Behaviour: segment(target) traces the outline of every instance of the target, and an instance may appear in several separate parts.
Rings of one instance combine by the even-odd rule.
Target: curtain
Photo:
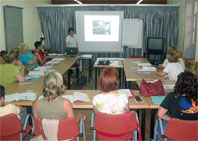
[[[37,7],[38,13],[40,19],[41,27],[43,33],[46,40],[45,44],[53,51],[59,51],[64,52],[66,36],[68,35],[68,31],[67,31],[69,27],[74,27],[76,30],[75,23],[75,11],[124,11],[124,19],[142,19],[144,23],[143,32],[143,49],[133,49],[125,47],[124,53],[93,53],[94,60],[98,57],[129,57],[133,55],[141,56],[146,51],[147,41],[147,37],[163,37],[165,40],[165,52],[168,46],[177,45],[178,37],[178,26],[179,6],[164,6],[166,5],[160,6],[120,6],[122,5],[113,6],[107,5],[103,6],[99,5],[100,6],[43,6]]]

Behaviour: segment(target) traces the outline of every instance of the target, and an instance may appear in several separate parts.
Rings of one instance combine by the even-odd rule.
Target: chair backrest
[[[79,134],[79,130],[77,122],[75,118],[66,118],[68,119],[61,120],[59,121],[58,130],[58,136],[57,134],[58,140],[64,140],[74,138]],[[40,128],[40,118],[36,117],[34,118],[35,122],[35,128],[34,133],[36,136],[43,135],[45,136],[43,131]]]
[[[96,131],[97,137],[98,139],[105,140],[120,140],[131,139],[133,136],[133,130],[137,128],[137,124],[136,115],[135,111],[132,111],[127,114],[126,113],[124,114],[112,115],[99,112],[96,112],[94,127]]]
[[[187,120],[182,120],[174,118],[172,118],[168,123],[166,128],[165,135],[166,136],[169,138],[176,140],[189,140],[187,141],[194,140],[198,140],[198,120],[191,120],[193,121]]]
[[[22,126],[20,121],[16,114],[10,114],[8,115],[7,115],[0,117],[0,127],[1,125],[0,132],[0,140],[20,140],[20,131],[22,130]]]

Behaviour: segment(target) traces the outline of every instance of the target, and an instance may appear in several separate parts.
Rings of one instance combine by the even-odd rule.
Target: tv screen
[[[148,42],[147,46],[148,44],[148,49],[151,50],[163,50],[163,38],[148,38]]]

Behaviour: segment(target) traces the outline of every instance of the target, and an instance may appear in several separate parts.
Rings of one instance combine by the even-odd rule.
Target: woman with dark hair
[[[45,64],[47,60],[47,58],[45,54],[44,55],[44,50],[42,46],[42,43],[40,41],[36,41],[34,44],[35,48],[34,54],[36,57],[39,65],[41,66]]]
[[[117,87],[118,89],[119,83],[118,73],[115,68],[111,67],[109,68],[105,68],[101,73],[99,78],[99,82],[98,84],[101,91],[101,93],[95,96],[94,97],[92,102],[94,106],[94,110],[109,114],[121,114],[129,111],[128,99],[126,95],[124,94],[120,94],[117,90],[116,92]]]
[[[74,28],[70,27],[68,29],[68,34],[66,38],[66,48],[69,47],[78,47],[78,44],[76,35],[74,33]]]
[[[179,74],[174,88],[174,92],[168,94],[161,104],[160,105],[158,112],[158,117],[162,119],[162,123],[165,131],[168,121],[172,118],[176,118],[184,120],[198,120],[198,94],[197,92],[198,86],[195,75],[193,73],[189,72],[184,72]],[[157,141],[158,139],[160,140],[159,134],[157,134]],[[160,131],[159,128],[160,127],[157,127],[157,131]],[[171,114],[166,114],[169,112]]]

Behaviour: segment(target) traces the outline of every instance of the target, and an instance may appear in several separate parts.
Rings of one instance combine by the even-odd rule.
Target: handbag
[[[161,96],[165,95],[164,89],[162,84],[161,80],[159,80],[155,82],[151,83],[152,82],[146,82],[143,78],[140,84],[140,94],[144,96]]]

